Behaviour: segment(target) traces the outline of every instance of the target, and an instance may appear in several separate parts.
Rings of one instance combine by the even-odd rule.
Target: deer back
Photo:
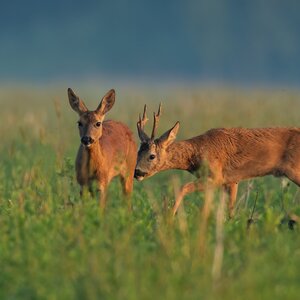
[[[208,164],[211,171],[218,180],[225,182],[237,182],[243,179],[271,174],[280,176],[284,174],[287,167],[296,163],[300,154],[300,129],[296,128],[260,128],[256,129],[238,128],[232,128],[228,129],[212,129],[202,135],[198,136],[186,141],[193,148],[194,159],[191,160],[195,169],[201,165],[204,161]]]

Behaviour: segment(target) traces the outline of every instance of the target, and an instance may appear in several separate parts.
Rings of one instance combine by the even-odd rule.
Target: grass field
[[[278,179],[267,177],[244,182],[240,185],[235,219],[222,221],[223,199],[220,191],[215,191],[212,200],[212,213],[207,221],[203,212],[205,195],[199,193],[188,196],[175,219],[170,217],[169,210],[174,201],[174,195],[182,184],[194,178],[187,173],[176,171],[163,172],[141,183],[135,182],[132,200],[133,210],[130,214],[120,192],[120,184],[116,180],[110,187],[106,215],[100,216],[96,199],[79,197],[79,188],[75,180],[74,161],[79,143],[76,121],[77,117],[68,104],[66,87],[0,87],[1,119],[0,134],[1,138],[0,199],[0,299],[278,299],[298,299],[300,292],[300,243],[299,228],[289,229],[287,222],[283,222],[287,213],[300,215],[300,193],[294,184],[286,185]],[[186,138],[199,134],[212,127],[227,127],[300,126],[300,93],[287,90],[246,90],[230,88],[208,89],[182,88],[136,89],[128,87],[117,88],[116,103],[108,117],[126,122],[137,137],[135,123],[144,103],[148,103],[150,113],[156,109],[159,101],[163,101],[163,112],[159,129],[160,133],[170,128],[178,119],[182,122],[178,138]],[[106,91],[103,87],[85,87],[73,89],[83,98],[90,109],[94,109]],[[254,222],[247,230],[247,222],[251,213],[257,196],[257,202],[253,217]]]

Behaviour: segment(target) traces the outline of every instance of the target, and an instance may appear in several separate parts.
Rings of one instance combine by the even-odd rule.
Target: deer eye
[[[151,160],[155,159],[156,156],[153,154],[152,153],[149,157],[150,161]]]
[[[102,126],[101,125],[101,122],[99,121],[97,122],[96,122],[95,126],[98,127]]]
[[[79,127],[82,127],[83,125],[79,120],[77,123]]]

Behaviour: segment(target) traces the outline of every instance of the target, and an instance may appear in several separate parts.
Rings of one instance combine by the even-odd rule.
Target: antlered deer
[[[106,190],[111,180],[116,176],[120,176],[124,195],[128,197],[132,191],[134,170],[136,162],[136,155],[137,147],[134,141],[132,133],[127,126],[119,122],[110,120],[104,121],[105,115],[112,107],[115,101],[115,92],[112,88],[103,98],[95,111],[89,111],[83,101],[69,88],[68,91],[69,102],[73,110],[78,113],[79,117],[78,125],[81,142],[78,152],[76,162],[76,168],[77,180],[81,187],[81,195],[84,188],[87,187],[91,190],[92,181],[96,179],[100,195],[100,205],[102,209],[105,207],[106,199]]]
[[[135,173],[135,178],[139,181],[151,176],[160,171],[171,169],[185,170],[195,175],[199,180],[185,184],[180,191],[173,208],[173,213],[175,214],[182,200],[186,194],[196,191],[203,191],[206,186],[222,186],[229,194],[229,215],[233,216],[238,184],[242,180],[267,175],[284,176],[300,186],[300,128],[268,128],[250,129],[244,128],[212,129],[201,135],[174,143],[179,127],[179,121],[159,138],[155,139],[155,135],[161,111],[161,105],[157,114],[154,114],[154,123],[151,138],[144,132],[144,126],[147,121],[145,104],[143,117],[140,116],[137,126],[139,137],[141,141]],[[202,175],[206,171],[206,178]]]

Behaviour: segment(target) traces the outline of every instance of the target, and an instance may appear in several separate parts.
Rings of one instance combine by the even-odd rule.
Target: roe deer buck
[[[160,171],[171,169],[185,170],[195,175],[199,180],[185,184],[178,194],[172,213],[175,214],[182,200],[186,194],[196,191],[203,191],[206,186],[222,186],[229,194],[229,216],[232,217],[237,193],[238,183],[242,180],[266,175],[285,176],[300,187],[300,128],[260,128],[256,129],[238,128],[224,128],[212,129],[201,135],[174,143],[179,127],[179,121],[159,138],[155,139],[155,135],[161,112],[161,104],[157,114],[154,113],[154,123],[151,138],[144,132],[144,126],[147,121],[145,104],[143,117],[140,116],[137,125],[138,132],[141,144],[138,154],[137,163],[135,171],[135,178],[140,181]],[[203,166],[206,170],[207,177],[203,179]]]
[[[76,160],[76,166],[77,180],[81,187],[81,195],[84,187],[88,187],[91,192],[91,182],[96,179],[100,195],[100,206],[104,210],[106,202],[106,191],[109,184],[113,177],[120,176],[124,195],[129,197],[133,187],[133,178],[136,161],[136,155],[137,147],[132,133],[127,126],[119,122],[110,120],[104,121],[105,114],[111,109],[115,101],[115,92],[112,88],[103,98],[95,111],[89,111],[83,101],[69,88],[68,91],[69,102],[73,110],[79,114],[79,119],[78,124],[81,141]]]

